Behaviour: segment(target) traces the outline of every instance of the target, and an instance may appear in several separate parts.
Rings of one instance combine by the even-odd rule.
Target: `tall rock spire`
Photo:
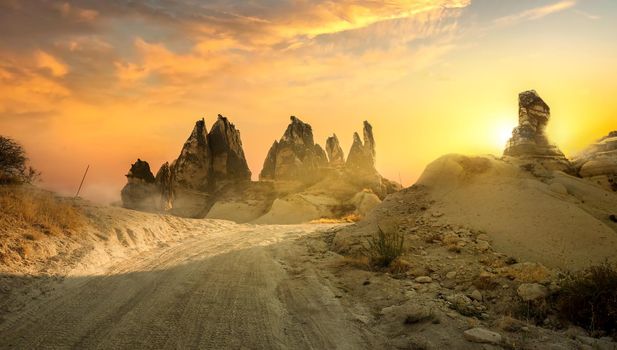
[[[250,181],[251,176],[251,172],[248,166],[242,146],[242,142],[240,136],[240,131],[235,128],[234,124],[230,123],[228,119],[222,115],[218,115],[218,118],[212,127],[208,136],[208,142],[210,147],[212,159],[213,182],[218,185],[222,182]]]
[[[337,135],[334,134],[326,140],[326,151],[329,161],[330,166],[339,166],[344,165],[345,161],[344,154],[339,142]]]

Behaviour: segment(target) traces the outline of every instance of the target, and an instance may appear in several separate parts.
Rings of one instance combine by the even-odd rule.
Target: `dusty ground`
[[[323,259],[329,255],[323,244],[316,251],[300,237],[328,230],[330,226],[316,225],[292,226],[265,226],[229,225],[220,229],[205,230],[196,223],[194,228],[201,233],[171,245],[152,249],[114,263],[93,275],[67,277],[63,282],[49,282],[45,287],[45,292],[34,297],[22,309],[3,314],[4,319],[0,326],[0,347],[15,349],[74,348],[78,349],[105,348],[144,349],[187,348],[235,349],[310,348],[339,348],[343,349],[382,348],[385,341],[381,336],[369,330],[348,310],[329,274],[313,266],[311,259]],[[35,278],[13,276],[14,280]]]
[[[506,244],[512,235],[507,224],[482,227],[485,217],[525,217],[521,211],[509,213],[505,204],[490,210],[474,212],[468,202],[462,214],[452,209],[446,199],[477,198],[457,190],[483,194],[477,201],[488,200],[495,189],[530,187],[543,196],[539,205],[545,214],[558,198],[579,208],[612,231],[604,216],[614,203],[610,196],[591,201],[587,189],[584,198],[578,190],[587,186],[562,176],[531,184],[518,174],[494,185],[474,169],[474,174],[453,172],[463,183],[452,190],[440,185],[441,191],[430,190],[430,184],[412,187],[389,197],[365,220],[355,225],[253,225],[214,220],[193,220],[79,203],[89,223],[80,231],[67,235],[49,235],[33,240],[19,238],[29,233],[4,226],[4,263],[0,264],[0,349],[193,349],[617,349],[617,345],[608,338],[594,339],[584,330],[564,323],[550,315],[532,315],[528,304],[522,302],[517,292],[521,285],[530,283],[544,286],[550,292],[562,267],[544,265],[532,259],[540,251],[518,255],[521,241]],[[368,267],[362,255],[368,239],[375,233],[377,223],[387,230],[399,230],[406,238],[405,254],[395,269],[379,271]],[[29,255],[11,253],[13,243],[29,243]],[[611,240],[599,231],[597,240],[589,240],[580,247],[593,247]],[[557,179],[566,189],[566,193],[546,190]],[[550,244],[555,234],[539,226]],[[602,250],[587,249],[588,256]],[[546,248],[538,239],[532,243]],[[457,220],[467,217],[463,225]]]

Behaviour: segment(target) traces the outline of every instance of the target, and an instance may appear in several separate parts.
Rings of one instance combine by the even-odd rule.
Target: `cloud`
[[[537,20],[549,15],[563,11],[574,7],[578,2],[574,0],[563,0],[558,2],[548,5],[530,9],[516,14],[510,15],[504,17],[498,18],[494,21],[495,24],[500,25],[506,26],[511,25],[522,22],[527,21]]]

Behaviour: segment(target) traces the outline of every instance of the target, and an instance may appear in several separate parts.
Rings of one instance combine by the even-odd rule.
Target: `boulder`
[[[337,136],[334,134],[326,140],[326,150],[330,165],[334,167],[338,167],[345,164],[345,160],[343,151],[341,147]]]
[[[155,182],[155,178],[151,171],[148,162],[138,159],[131,167],[129,171],[126,175],[128,182],[121,191],[121,196],[123,207],[130,209],[146,211],[156,211],[159,207],[160,195]]]
[[[611,131],[608,135],[603,137],[575,157],[574,162],[579,176],[585,178],[589,179],[601,185],[605,188],[613,191],[617,191],[617,131]]]
[[[497,344],[501,343],[503,337],[499,333],[493,332],[483,328],[477,327],[479,328],[473,328],[468,330],[464,332],[464,336],[466,340],[476,343]]]
[[[563,153],[554,145],[550,143],[546,135],[546,130],[550,117],[550,108],[533,89],[519,94],[519,125],[513,130],[511,139],[508,142],[504,152],[504,156],[533,160],[540,163],[551,170],[566,170],[570,169],[570,164]]]
[[[523,283],[518,287],[517,292],[520,298],[524,301],[534,301],[543,298],[547,296],[549,292],[547,288],[540,284],[536,283]]]

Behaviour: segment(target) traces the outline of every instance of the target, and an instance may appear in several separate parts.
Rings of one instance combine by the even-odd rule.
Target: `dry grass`
[[[368,240],[368,248],[366,251],[366,255],[369,259],[372,265],[376,267],[387,268],[397,261],[404,251],[404,234],[397,229],[393,229],[385,231],[380,227],[378,225],[378,230],[376,234]]]
[[[600,265],[591,267],[582,272],[566,276],[562,283],[562,289],[558,294],[556,303],[561,315],[573,323],[586,328],[595,335],[617,335],[617,267],[607,262]]]
[[[331,224],[348,223],[352,223],[360,221],[362,217],[356,214],[350,214],[339,218],[322,218],[310,221],[309,223],[314,224]]]
[[[26,239],[31,240],[36,240],[41,238],[37,231],[49,235],[56,235],[62,233],[69,233],[82,227],[85,223],[85,219],[81,211],[68,202],[58,198],[51,193],[28,186],[0,186],[0,215],[3,220],[26,227],[33,228],[35,232],[27,234]]]

